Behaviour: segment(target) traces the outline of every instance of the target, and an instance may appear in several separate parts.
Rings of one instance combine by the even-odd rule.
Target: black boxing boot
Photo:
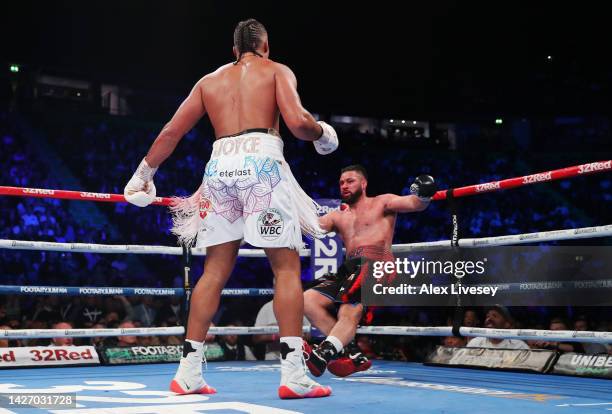
[[[306,362],[308,368],[312,375],[319,377],[325,372],[327,365],[330,361],[338,356],[338,352],[332,343],[325,339],[319,346],[313,348],[311,352],[308,354],[308,358]]]

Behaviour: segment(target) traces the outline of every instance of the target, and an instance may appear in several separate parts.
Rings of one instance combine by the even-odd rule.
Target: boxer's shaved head
[[[267,32],[263,24],[254,19],[249,19],[238,23],[234,31],[234,52],[236,55],[238,62],[244,53],[251,52],[261,56],[259,52],[262,47],[267,45]]]

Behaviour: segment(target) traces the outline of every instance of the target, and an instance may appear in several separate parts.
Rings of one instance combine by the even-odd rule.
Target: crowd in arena
[[[53,188],[119,194],[162,126],[157,124],[100,115],[71,121],[38,114],[29,116],[2,112],[0,126],[0,185],[37,188]],[[284,140],[286,157],[298,181],[312,198],[339,198],[337,183],[340,167],[359,162],[369,171],[369,195],[386,193],[409,194],[410,183],[418,175],[424,173],[434,176],[440,189],[492,181],[593,161],[593,154],[528,151],[478,152],[471,146],[454,150],[415,150],[408,144],[388,143],[364,146],[364,141],[375,138],[346,129],[340,138],[342,150],[322,159],[308,144],[288,137]],[[460,234],[466,237],[482,237],[608,224],[609,210],[604,206],[612,200],[612,178],[606,174],[596,178],[584,177],[464,199],[459,204]],[[123,203],[86,203],[96,220],[89,219],[74,208],[77,202],[19,197],[0,197],[0,239],[127,244],[175,245],[176,241],[170,232],[170,216],[166,208],[153,206],[142,209]],[[0,263],[3,285],[182,287],[180,258],[171,256],[127,257],[123,255],[111,255],[0,250]],[[0,329],[46,328],[71,326],[76,328],[170,326],[182,324],[179,300],[145,297],[84,297],[74,298],[9,296],[0,296]],[[189,195],[198,187],[212,142],[211,130],[203,125],[186,135],[174,154],[159,170],[155,178],[158,196]],[[542,307],[530,309],[513,309],[512,325],[518,327],[612,331],[610,312],[578,308],[551,309]],[[359,336],[359,346],[372,357],[421,361],[424,352],[439,343],[456,346],[469,345],[463,338],[426,339],[415,337],[389,337]],[[449,211],[444,203],[435,202],[423,213],[400,215],[396,223],[395,243],[449,239]],[[425,308],[403,309],[389,308],[375,312],[375,324],[431,326],[448,323],[448,309]],[[267,262],[240,258],[228,287],[272,287],[272,277]],[[230,301],[242,301],[241,322],[251,327],[256,320],[244,320],[245,315],[255,315],[263,300],[232,299],[223,304],[217,322],[221,325],[232,323],[239,317]],[[128,337],[109,339],[121,345],[132,344],[181,343],[177,337]],[[486,326],[487,313],[480,309],[465,315],[464,326]],[[530,346],[570,350],[565,344],[529,343]],[[202,260],[195,260],[192,270],[194,281],[202,272]],[[65,188],[67,174],[79,188]],[[308,262],[303,260],[303,279],[309,278]],[[572,350],[583,353],[587,350],[578,344]],[[45,149],[38,145],[39,139],[47,142]]]

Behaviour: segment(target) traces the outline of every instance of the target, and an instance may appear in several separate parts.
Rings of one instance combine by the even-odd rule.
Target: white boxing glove
[[[145,207],[155,201],[156,195],[156,189],[153,181],[153,177],[158,168],[151,168],[144,158],[143,158],[135,173],[124,188],[124,196],[126,201],[139,207]]]
[[[336,132],[332,126],[322,121],[317,122],[321,127],[323,132],[320,138],[313,143],[317,152],[322,155],[326,155],[332,153],[338,148],[339,144],[338,138]]]

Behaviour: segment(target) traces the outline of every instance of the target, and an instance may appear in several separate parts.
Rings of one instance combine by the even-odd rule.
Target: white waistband
[[[213,145],[213,150],[211,155],[211,159],[223,157],[227,157],[251,155],[269,156],[275,159],[283,160],[283,148],[284,144],[282,139],[273,135],[259,132],[253,132],[236,136],[217,139]]]

